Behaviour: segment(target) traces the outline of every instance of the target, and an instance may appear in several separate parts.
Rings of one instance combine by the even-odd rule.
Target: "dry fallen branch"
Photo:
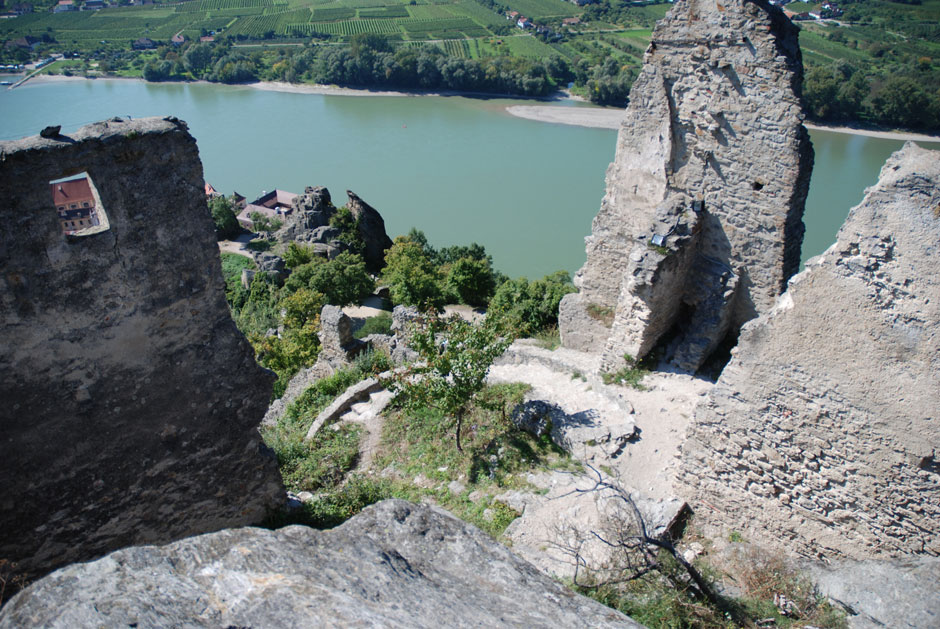
[[[665,531],[657,536],[650,532],[645,519],[634,499],[619,483],[604,477],[600,471],[589,464],[585,463],[592,473],[592,486],[585,488],[575,488],[559,497],[581,494],[598,493],[609,499],[612,512],[608,514],[606,530],[602,531],[591,530],[586,534],[570,525],[561,530],[556,530],[556,539],[549,543],[571,559],[575,564],[574,582],[577,586],[594,588],[625,583],[642,577],[654,571],[664,572],[659,557],[659,551],[664,550],[681,566],[700,595],[718,608],[723,608],[723,603],[697,569],[679,553]],[[591,537],[614,551],[609,566],[590,566],[585,553],[585,545]],[[590,577],[585,578],[584,573],[590,573]]]

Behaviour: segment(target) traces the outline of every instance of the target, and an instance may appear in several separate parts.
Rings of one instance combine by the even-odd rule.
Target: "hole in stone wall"
[[[764,186],[766,184],[758,180],[752,183],[752,189],[756,191],[757,191],[761,190]]]
[[[49,182],[53,203],[57,213],[61,230],[64,234],[72,236],[85,236],[109,230],[108,218],[92,179],[86,171],[76,175],[54,180]]]
[[[940,473],[940,461],[935,459],[935,453],[931,455],[922,458],[918,465],[919,469],[935,473]]]

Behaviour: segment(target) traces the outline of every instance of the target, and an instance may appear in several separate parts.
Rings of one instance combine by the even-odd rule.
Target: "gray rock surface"
[[[276,462],[263,446],[256,428],[271,394],[273,374],[257,366],[252,348],[234,325],[227,306],[213,224],[206,205],[202,167],[194,140],[181,120],[150,118],[131,122],[115,119],[87,126],[68,136],[0,142],[0,257],[0,474],[4,485],[0,500],[0,555],[33,575],[70,562],[93,558],[128,544],[160,543],[203,532],[259,522],[284,497]],[[63,235],[48,182],[87,171],[107,216],[100,228],[86,235]]]
[[[303,194],[296,196],[291,204],[292,212],[285,217],[283,226],[274,234],[280,243],[287,243],[292,241],[305,242],[316,242],[315,235],[317,229],[328,226],[330,218],[336,213],[336,209],[332,202],[330,193],[327,188],[321,186],[311,187],[307,186]]]
[[[861,204],[852,209],[833,246],[807,263],[805,271],[796,276],[773,310],[744,326],[737,349],[714,388],[696,410],[683,451],[681,475],[682,492],[701,519],[741,531],[749,538],[807,555],[844,556],[852,558],[913,553],[940,554],[940,346],[940,152],[928,151],[910,143],[889,158],[876,185],[868,189]]]
[[[379,212],[351,191],[347,190],[348,200],[347,207],[357,221],[359,233],[365,245],[363,256],[370,271],[377,272],[384,266],[384,259],[385,251],[391,247],[393,243],[386,232],[384,221]]]
[[[339,306],[327,305],[321,310],[320,321],[320,330],[318,334],[321,343],[321,347],[318,362],[325,361],[334,367],[345,365],[366,348],[366,343],[354,337],[352,329],[352,321]]]
[[[886,627],[897,629],[918,629],[940,627],[940,559],[933,557],[919,557],[882,561],[875,560],[861,561],[844,560],[828,564],[808,563],[801,566],[805,574],[816,583],[821,593],[846,610],[851,629],[875,629]]]
[[[307,432],[304,440],[311,440],[323,426],[334,423],[345,413],[351,409],[354,404],[368,400],[371,394],[382,390],[384,386],[377,378],[368,378],[349,387],[318,415]]]
[[[802,215],[814,155],[802,119],[800,100],[802,67],[796,28],[774,5],[738,0],[719,3],[695,0],[677,3],[656,26],[618,138],[616,156],[607,173],[607,191],[586,243],[588,260],[574,279],[580,293],[565,296],[560,308],[560,329],[564,347],[604,353],[603,368],[613,370],[624,364],[624,354],[639,359],[667,338],[666,356],[682,370],[695,371],[722,340],[759,311],[767,311],[798,267],[803,230]],[[592,314],[600,310],[615,311],[613,323],[607,328]]]
[[[390,499],[373,506],[337,528],[325,532],[294,525],[276,531],[248,528],[229,530],[179,541],[162,547],[135,547],[121,550],[95,562],[70,566],[54,573],[17,595],[0,613],[0,627],[44,626],[49,627],[127,626],[150,627],[323,627],[367,626],[420,628],[459,627],[641,627],[624,615],[566,589],[475,528],[434,507]]]

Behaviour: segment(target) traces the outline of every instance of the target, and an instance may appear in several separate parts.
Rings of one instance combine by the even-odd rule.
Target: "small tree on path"
[[[462,451],[460,439],[464,415],[477,394],[484,388],[486,377],[493,361],[505,351],[513,340],[498,317],[487,317],[475,325],[456,316],[441,318],[433,310],[416,321],[409,345],[419,354],[419,359],[408,369],[399,373],[395,385],[408,408],[437,408],[453,421],[457,451]]]

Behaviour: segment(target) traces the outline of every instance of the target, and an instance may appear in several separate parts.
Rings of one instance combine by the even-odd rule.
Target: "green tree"
[[[200,78],[204,75],[212,60],[212,50],[210,45],[205,43],[198,43],[190,46],[183,55],[183,64],[196,78]]]
[[[448,271],[446,281],[446,288],[448,292],[454,294],[462,303],[477,307],[485,306],[493,295],[495,288],[495,282],[493,272],[487,261],[467,257],[459,259],[451,265]]]
[[[397,237],[385,256],[386,266],[383,273],[382,282],[389,286],[392,301],[396,304],[439,307],[443,305],[443,295],[440,284],[441,278],[437,268],[428,257],[422,245],[406,237]]]
[[[367,272],[364,260],[357,254],[344,252],[331,260],[317,258],[307,263],[295,268],[285,283],[285,289],[292,293],[302,288],[306,288],[324,295],[327,303],[340,306],[359,302],[374,291],[374,282]]]
[[[905,126],[916,128],[935,128],[937,121],[938,109],[936,99],[931,99],[931,95],[913,78],[894,75],[887,79],[872,99],[873,112],[883,124]]]
[[[241,232],[241,228],[234,213],[231,201],[224,197],[219,196],[212,199],[209,203],[209,207],[216,231],[217,239],[224,240],[232,238],[236,236]]]
[[[453,424],[457,451],[462,451],[460,440],[464,414],[478,393],[483,389],[488,371],[494,360],[504,352],[512,340],[500,318],[487,316],[481,323],[472,324],[458,317],[441,318],[431,310],[418,321],[412,334],[410,345],[419,355],[419,359],[409,370],[399,373],[395,384],[406,405],[412,408],[432,407],[440,410]]]

